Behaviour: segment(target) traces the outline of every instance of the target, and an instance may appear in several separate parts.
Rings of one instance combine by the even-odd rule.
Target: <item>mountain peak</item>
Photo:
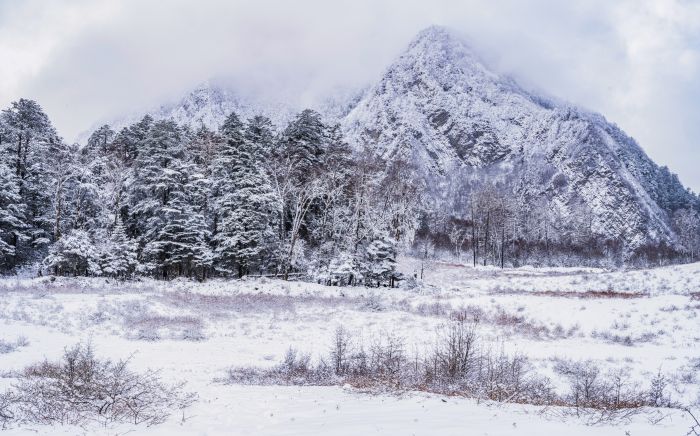
[[[457,174],[481,174],[506,180],[523,180],[517,195],[530,199],[545,197],[561,207],[563,214],[575,214],[579,207],[593,214],[591,230],[615,239],[622,235],[631,248],[637,248],[654,241],[673,242],[674,235],[666,223],[670,208],[661,209],[666,194],[657,184],[659,169],[629,137],[600,116],[525,90],[514,81],[489,68],[461,37],[443,26],[431,26],[418,33],[406,50],[386,71],[380,80],[342,121],[350,144],[371,144],[374,151],[387,160],[402,159],[413,163],[431,177],[444,177],[449,180]],[[688,197],[681,189],[672,188],[675,196]]]
[[[455,58],[461,58],[466,57],[474,59],[477,58],[465,40],[450,29],[446,27],[437,25],[433,25],[422,30],[417,34],[409,45],[407,52],[422,52],[435,54],[438,53],[456,55]]]
[[[448,28],[444,26],[440,25],[431,25],[418,32],[418,33],[414,39],[414,43],[420,40],[446,40],[453,39],[454,35],[452,31]]]

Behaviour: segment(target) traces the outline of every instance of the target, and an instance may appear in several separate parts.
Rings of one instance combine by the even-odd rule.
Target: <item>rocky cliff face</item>
[[[545,196],[557,203],[565,214],[582,202],[592,211],[594,232],[612,239],[620,239],[633,249],[648,243],[673,243],[675,236],[669,226],[669,214],[675,206],[664,203],[663,198],[673,198],[679,205],[698,201],[675,180],[664,181],[664,171],[651,161],[633,139],[599,115],[528,92],[511,80],[494,73],[461,41],[442,28],[432,27],[421,32],[394,64],[389,67],[381,79],[343,120],[343,127],[351,142],[369,144],[386,159],[400,158],[414,162],[431,174],[446,175],[455,168],[494,168],[493,172],[508,171],[515,167],[526,168],[537,175],[518,189],[532,197]]]

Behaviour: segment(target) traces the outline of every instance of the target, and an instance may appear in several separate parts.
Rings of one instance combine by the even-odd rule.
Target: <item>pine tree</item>
[[[32,158],[40,154],[34,151],[37,147],[41,151],[41,145],[47,142],[56,135],[55,131],[43,109],[33,100],[21,99],[12,103],[10,108],[2,112],[3,123],[7,129],[7,134],[11,137],[10,141],[14,143],[15,171],[22,181],[27,178]]]
[[[44,261],[44,265],[55,274],[60,275],[100,275],[102,272],[99,262],[100,256],[87,232],[80,230],[71,230],[50,247],[49,254]]]
[[[0,269],[6,270],[15,267],[16,251],[19,241],[25,238],[25,231],[28,226],[25,221],[24,210],[24,206],[19,191],[19,186],[16,174],[3,162],[0,159]]]
[[[213,169],[213,163],[216,156],[217,149],[222,140],[217,134],[205,126],[203,124],[194,135],[188,146],[188,152],[189,160],[194,163],[199,171],[207,177],[209,177]]]
[[[365,253],[365,276],[366,284],[376,283],[378,287],[381,283],[388,282],[393,288],[395,273],[397,252],[395,242],[387,237],[381,237],[373,240],[367,247]]]
[[[239,277],[247,273],[253,265],[259,264],[275,233],[274,220],[277,214],[277,204],[270,185],[262,169],[261,145],[254,141],[260,137],[260,123],[255,123],[246,129],[235,114],[231,114],[221,131],[225,141],[221,146],[217,155],[215,176],[219,194],[216,203],[216,208],[220,216],[217,231],[213,238],[218,268],[222,271],[236,270]]]
[[[154,238],[147,243],[144,249],[144,258],[149,259],[154,269],[163,271],[163,277],[167,278],[174,275],[182,275],[191,276],[195,274],[205,278],[207,268],[211,262],[211,256],[207,243],[209,234],[204,217],[200,212],[195,210],[197,186],[197,180],[190,180],[187,174],[186,165],[179,163],[171,169],[180,175],[180,184],[173,187],[168,204],[162,209],[162,226],[158,230]]]
[[[194,164],[186,159],[183,134],[179,127],[172,121],[155,122],[139,148],[132,188],[132,209],[134,226],[137,230],[142,248],[141,271],[150,272],[165,279],[180,275],[191,275],[198,269],[202,276],[212,259],[207,246],[209,231],[201,206],[207,187],[208,180],[197,172]]]
[[[14,241],[26,240],[30,246],[14,247],[19,262],[28,259],[36,248],[45,247],[51,240],[55,227],[54,194],[57,187],[49,174],[56,161],[55,148],[62,144],[48,118],[39,105],[31,100],[21,99],[12,103],[10,108],[3,111],[0,117],[3,128],[3,139],[5,143],[6,161],[15,172],[22,207],[26,224],[24,237]]]
[[[257,115],[250,119],[249,119],[244,135],[246,140],[256,147],[256,153],[260,159],[265,159],[269,157],[273,151],[274,141],[274,127],[270,119],[261,115]]]
[[[138,157],[134,164],[134,177],[130,194],[131,213],[129,227],[137,237],[143,252],[141,258],[143,263],[142,270],[156,273],[160,272],[162,277],[167,278],[169,272],[165,266],[167,254],[156,241],[160,238],[166,223],[166,212],[174,192],[181,184],[179,171],[172,167],[182,154],[181,134],[179,127],[172,121],[162,121],[154,124],[149,128],[143,140],[137,143]]]
[[[135,271],[138,264],[137,255],[137,244],[128,238],[124,227],[120,217],[117,216],[116,221],[108,242],[103,249],[103,253],[102,272],[106,275],[124,279],[130,277]]]
[[[327,140],[326,131],[326,127],[322,121],[320,114],[310,109],[306,109],[299,113],[293,121],[287,126],[282,135],[283,148],[282,152],[287,154],[294,163],[297,170],[297,176],[304,178],[308,172],[314,172],[318,170],[325,151],[325,147]]]
[[[116,222],[116,212],[112,206],[113,190],[115,181],[112,177],[115,166],[120,164],[119,160],[112,157],[105,147],[101,146],[97,148],[84,147],[78,151],[71,150],[72,165],[71,178],[68,188],[67,225],[71,228],[76,228],[85,230],[92,234],[105,229]],[[112,145],[107,142],[106,147]]]
[[[185,206],[186,221],[185,225],[190,231],[192,235],[190,249],[191,253],[189,271],[190,275],[194,275],[201,280],[206,279],[213,264],[214,254],[210,246],[211,238],[211,223],[208,216],[211,191],[211,179],[198,171],[196,165],[190,164],[191,168],[185,188],[187,195],[187,202]]]
[[[182,158],[182,139],[179,127],[173,121],[162,121],[156,123],[150,128],[146,137],[138,143],[138,157],[134,166],[134,178],[131,188],[131,225],[134,229],[134,233],[139,237],[142,246],[155,238],[164,223],[164,212],[170,201],[173,191],[182,184],[181,175],[178,168],[173,168],[174,164]]]
[[[154,123],[153,119],[150,115],[146,115],[142,120],[126,128],[122,129],[116,137],[113,142],[112,148],[117,156],[124,162],[128,164],[134,163],[139,156],[139,151],[147,137]]]
[[[116,151],[114,147],[114,141],[116,134],[109,125],[103,125],[93,132],[86,142],[85,150],[91,154],[104,156],[113,154]]]

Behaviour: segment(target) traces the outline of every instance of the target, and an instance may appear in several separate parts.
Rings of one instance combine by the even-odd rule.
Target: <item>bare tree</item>
[[[283,263],[284,273],[284,279],[287,280],[294,260],[294,250],[299,238],[301,229],[307,214],[314,200],[318,198],[322,191],[322,184],[320,179],[313,178],[290,185],[288,193],[289,203],[289,207],[291,215],[291,226],[288,235],[288,243],[286,256]]]

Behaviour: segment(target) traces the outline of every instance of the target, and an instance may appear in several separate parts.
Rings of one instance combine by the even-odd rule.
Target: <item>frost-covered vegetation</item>
[[[489,70],[463,44],[441,28],[424,30],[377,84],[334,118],[307,108],[275,127],[269,118],[248,111],[223,113],[215,126],[191,119],[147,116],[115,130],[107,124],[95,130],[84,144],[65,144],[38,103],[22,98],[0,113],[0,422],[10,433],[269,434],[289,433],[362,434],[369,428],[385,434],[462,434],[471,427],[478,433],[587,434],[592,423],[609,432],[642,435],[698,433],[700,281],[700,252],[700,200],[666,168],[655,165],[631,138],[598,115],[535,96]],[[208,103],[201,90],[187,104]],[[214,113],[198,106],[191,113]]]
[[[409,250],[420,256],[436,249],[470,256],[474,265],[619,265],[625,262],[652,263],[696,259],[700,237],[700,219],[693,203],[677,203],[672,223],[681,239],[678,243],[636,247],[624,238],[611,238],[594,226],[596,212],[582,204],[575,212],[560,213],[556,198],[524,196],[520,189],[528,174],[512,174],[509,180],[469,177],[455,171],[448,187],[422,175],[417,164],[402,160],[383,160],[367,149],[350,148],[338,126],[325,124],[320,114],[307,109],[278,132],[265,117],[257,116],[245,122],[232,112],[217,133],[203,127],[194,132],[171,121],[155,121],[148,116],[116,133],[107,125],[94,132],[85,146],[65,144],[57,135],[48,118],[34,101],[21,99],[0,115],[0,267],[6,273],[36,262],[43,273],[124,278],[147,276],[168,279],[184,276],[196,278],[302,274],[316,281],[343,285],[394,286],[402,277],[395,273],[396,253]]]
[[[210,279],[203,283],[182,279],[165,281],[148,278],[125,282],[111,278],[81,277],[3,278],[0,282],[0,339],[8,347],[0,355],[0,392],[15,392],[25,382],[55,383],[49,378],[24,378],[42,361],[61,366],[64,353],[78,343],[93,343],[95,359],[109,369],[128,356],[128,374],[143,376],[154,373],[165,388],[187,381],[186,392],[197,393],[199,400],[181,411],[177,405],[157,409],[170,417],[157,426],[93,414],[89,408],[78,412],[86,433],[200,434],[205,428],[210,434],[302,432],[317,431],[332,435],[377,426],[388,433],[457,434],[466,427],[510,434],[514,421],[522,434],[541,434],[543,427],[575,434],[629,432],[637,435],[686,434],[693,422],[685,408],[697,415],[700,394],[698,336],[700,269],[698,264],[615,272],[585,268],[514,268],[478,267],[428,259],[398,257],[397,272],[416,279],[397,288],[330,286],[278,278]],[[6,423],[8,434],[74,432],[69,419],[42,424],[16,414]]]
[[[279,118],[280,125],[237,105],[224,104],[235,98],[230,92],[210,97],[206,88],[197,90],[183,105],[114,129],[107,124],[96,129],[83,144],[66,144],[37,102],[20,98],[0,113],[0,273],[14,273],[32,268],[41,275],[178,278],[242,277],[248,275],[300,276],[337,285],[394,286],[405,277],[395,274],[396,254],[409,252],[426,258],[432,250],[451,252],[457,259],[469,255],[472,264],[505,266],[644,266],[697,260],[700,253],[700,198],[683,186],[675,175],[651,161],[633,139],[600,116],[526,92],[511,80],[491,71],[465,43],[445,29],[433,26],[420,33],[375,86],[353,101],[340,115],[306,109],[293,116]],[[199,121],[188,118],[187,113],[200,114]]]
[[[190,406],[195,400],[195,395],[184,392],[182,383],[171,386],[162,383],[157,372],[147,371],[142,374],[129,371],[128,360],[110,361],[97,358],[91,345],[79,344],[65,350],[62,359],[57,362],[43,361],[27,367],[16,376],[17,383],[5,392],[0,392],[0,422],[4,428],[16,424],[60,424],[85,425],[94,422],[104,425],[111,423],[125,422],[150,426],[164,422],[172,412]]]
[[[225,381],[231,383],[312,385],[328,386],[347,385],[372,392],[383,391],[394,392],[421,391],[500,402],[563,407],[563,412],[584,415],[594,423],[628,417],[646,407],[671,407],[675,405],[667,395],[667,377],[659,372],[645,387],[633,381],[628,370],[620,368],[603,373],[592,361],[559,360],[554,366],[554,372],[565,380],[566,387],[563,393],[558,393],[551,379],[536,372],[528,357],[523,354],[508,355],[503,349],[484,344],[478,332],[479,317],[465,312],[457,312],[437,333],[432,347],[420,354],[410,354],[403,338],[393,333],[387,333],[367,343],[363,343],[341,325],[333,335],[329,352],[314,363],[309,354],[303,354],[292,348],[288,350],[281,364],[270,369],[240,368],[231,369]]]

